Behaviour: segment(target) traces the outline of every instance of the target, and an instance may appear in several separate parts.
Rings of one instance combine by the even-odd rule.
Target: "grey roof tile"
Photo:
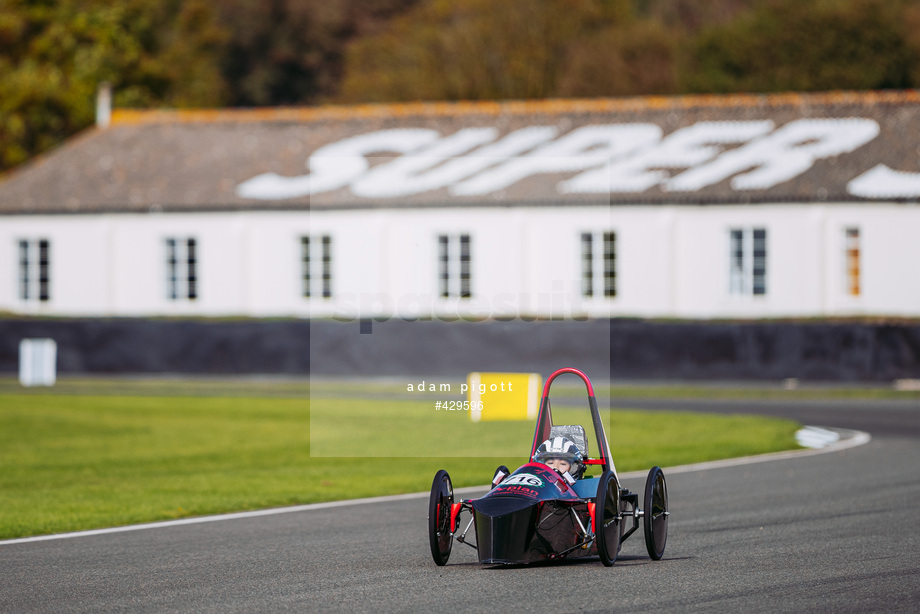
[[[108,129],[90,128],[63,145],[0,178],[0,214],[232,210],[434,206],[448,203],[465,205],[591,203],[669,204],[691,203],[853,201],[863,199],[847,191],[847,183],[880,163],[900,172],[920,172],[920,93],[913,91],[884,92],[666,97],[618,99],[376,105],[346,107],[149,111],[116,110]],[[770,120],[778,127],[802,118],[850,118],[867,118],[879,123],[879,135],[851,152],[817,160],[808,170],[766,189],[732,189],[729,178],[692,192],[668,192],[656,187],[634,192],[606,194],[559,194],[557,184],[575,173],[538,174],[482,196],[453,196],[443,188],[395,199],[358,197],[348,188],[282,200],[253,200],[236,194],[237,185],[259,174],[271,172],[290,177],[306,174],[309,155],[319,147],[355,135],[391,128],[429,128],[446,136],[466,127],[494,127],[503,135],[526,126],[558,126],[561,133],[590,124],[654,123],[665,136],[698,122]],[[393,157],[375,155],[372,165]],[[681,169],[666,169],[672,177]]]

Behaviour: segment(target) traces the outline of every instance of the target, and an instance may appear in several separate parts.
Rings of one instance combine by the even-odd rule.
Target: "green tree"
[[[569,48],[574,41],[631,19],[630,0],[430,0],[395,20],[380,34],[356,40],[347,50],[341,101],[431,100],[537,98],[555,94],[563,77]]]
[[[217,53],[225,38],[206,0],[168,1],[131,0],[115,3],[102,0],[2,0],[0,7],[0,170],[8,168],[52,147],[93,122],[95,93],[100,82],[109,82],[114,88],[116,105],[141,107],[221,105],[226,90],[217,67]]]
[[[404,15],[392,20],[382,32],[354,40],[347,50],[340,102],[617,96],[679,93],[679,58],[704,24],[723,23],[746,11],[759,0],[501,0],[426,0]]]
[[[616,25],[577,38],[568,45],[564,66],[556,91],[550,95],[565,97],[598,97],[648,95],[663,95],[677,93],[676,59],[684,34],[680,29],[669,27],[656,20],[644,19],[624,25]]]
[[[660,23],[664,26],[678,28],[683,31],[696,32],[705,27],[710,27],[733,20],[740,14],[759,4],[763,0],[634,0],[634,5],[637,15]]]
[[[394,15],[399,14],[416,4],[417,0],[246,0],[224,0],[217,5],[221,22],[230,35],[220,61],[222,75],[230,90],[229,103],[234,106],[308,104],[330,100],[338,93],[342,70],[343,52],[348,41],[374,31]]]
[[[732,21],[703,31],[688,50],[689,63],[682,68],[682,85],[686,90],[696,92],[751,92],[902,88],[917,85],[915,72],[920,56],[905,16],[907,8],[914,3],[897,0],[827,0],[819,2],[802,2],[798,0],[770,0]]]
[[[479,99],[515,99],[750,91],[910,88],[920,85],[920,2],[911,0],[509,0],[170,0],[0,0],[0,172],[24,161],[92,124],[97,84],[110,82],[117,107],[188,107]]]

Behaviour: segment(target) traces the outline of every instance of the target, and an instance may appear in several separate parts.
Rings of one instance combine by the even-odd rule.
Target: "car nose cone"
[[[500,496],[477,500],[473,502],[476,534],[480,563],[489,564],[505,564],[524,563],[533,560],[530,547],[540,511],[538,502],[514,497],[504,497]]]

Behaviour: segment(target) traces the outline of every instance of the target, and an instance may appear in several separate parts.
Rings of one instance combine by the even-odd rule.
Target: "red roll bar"
[[[606,434],[598,409],[593,387],[587,375],[578,369],[567,367],[556,370],[548,377],[545,383],[530,456],[532,458],[542,442],[549,438],[552,426],[552,417],[549,399],[550,384],[560,375],[568,373],[576,375],[581,378],[586,387],[590,412],[597,440],[599,459],[588,460],[587,464],[601,464],[604,470],[611,470],[616,477],[616,470],[611,456]]]

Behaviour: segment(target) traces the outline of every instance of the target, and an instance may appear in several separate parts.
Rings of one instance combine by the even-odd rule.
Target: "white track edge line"
[[[431,494],[427,491],[413,493],[308,504],[286,507],[189,518],[65,533],[52,534],[4,540],[0,540],[0,546],[94,536],[161,528],[165,528],[229,520],[250,518],[375,503],[386,503],[427,497]],[[666,474],[673,474],[722,468],[800,457],[839,451],[863,445],[871,441],[871,436],[866,432],[841,429],[835,429],[848,436],[824,448],[795,450],[698,463],[664,468]],[[463,494],[477,492],[489,487],[484,485],[454,489],[456,493]],[[618,475],[622,479],[637,479],[645,476],[647,471],[634,471]]]

